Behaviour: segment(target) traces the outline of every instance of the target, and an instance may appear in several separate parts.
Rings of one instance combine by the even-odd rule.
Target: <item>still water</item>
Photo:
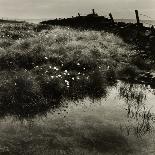
[[[58,108],[52,109],[43,115],[40,115],[33,118],[19,119],[17,117],[9,116],[1,118],[0,123],[0,153],[5,154],[76,154],[99,154],[135,154],[139,155],[143,154],[148,155],[155,154],[155,107],[154,103],[155,99],[155,91],[148,86],[136,84],[131,84],[117,81],[117,83],[107,89],[106,96],[97,99],[88,97],[77,100],[69,100],[64,98]]]

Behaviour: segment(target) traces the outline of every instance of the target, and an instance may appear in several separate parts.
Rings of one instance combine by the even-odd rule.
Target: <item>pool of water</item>
[[[154,131],[155,123],[155,107],[154,103],[155,99],[155,91],[148,86],[136,84],[131,84],[118,81],[117,84],[108,88],[106,96],[97,99],[88,97],[77,100],[69,100],[64,98],[59,107],[54,109],[52,109],[43,115],[40,115],[33,118],[27,118],[23,119],[11,116],[2,117],[0,121],[0,153],[9,154],[95,154],[137,154],[139,155],[144,154],[146,155],[155,154],[155,129]]]

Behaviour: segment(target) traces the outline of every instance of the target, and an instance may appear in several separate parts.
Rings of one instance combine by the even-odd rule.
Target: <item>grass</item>
[[[0,122],[2,127],[0,130],[0,154],[42,154],[56,154],[61,155],[65,154],[98,155],[103,154],[107,155],[116,154],[136,154],[139,150],[142,142],[137,143],[137,148],[132,144],[136,143],[134,138],[122,135],[115,127],[114,123],[118,125],[121,121],[124,113],[120,115],[117,107],[112,107],[117,111],[117,115],[113,110],[107,108],[104,112],[105,116],[105,121],[103,115],[98,108],[92,115],[90,110],[86,114],[81,112],[72,114],[67,116],[63,116],[63,110],[58,112],[58,116],[55,116],[58,110],[66,106],[63,104],[67,101],[69,106],[73,102],[78,105],[89,98],[92,101],[96,103],[109,95],[109,90],[116,86],[118,80],[124,80],[128,81],[136,79],[142,72],[151,71],[153,62],[147,58],[143,61],[139,51],[134,50],[132,46],[126,44],[118,37],[112,34],[103,31],[83,30],[77,30],[69,28],[60,27],[38,26],[31,24],[23,23],[25,24],[1,24],[0,51],[0,116],[4,122]],[[138,92],[132,91],[124,86],[120,91],[121,96],[126,103],[134,101],[137,105],[142,103],[144,96]],[[150,127],[147,120],[143,124],[133,125],[135,131],[143,133],[143,127],[145,131]],[[138,115],[149,117],[150,113],[146,112]],[[54,113],[48,121],[49,112]],[[12,124],[11,119],[15,119]]]
[[[62,99],[65,98],[73,100],[83,99],[88,96],[93,99],[98,98],[105,97],[107,93],[107,89],[116,84],[118,79],[130,81],[138,79],[140,74],[151,68],[152,62],[146,60],[142,62],[142,57],[139,56],[140,51],[134,50],[132,46],[127,45],[122,39],[112,34],[103,31],[83,30],[77,30],[69,28],[57,27],[42,27],[41,30],[37,30],[38,26],[32,24],[22,23],[18,24],[1,24],[2,35],[0,39],[0,60],[1,84],[0,88],[2,91],[1,103],[2,108],[6,102],[8,106],[21,102],[21,105],[29,105],[32,109],[35,102],[40,107],[44,104],[37,101],[41,99],[42,102],[48,102],[49,107],[59,105]],[[21,98],[17,97],[16,93],[21,94]],[[19,115],[25,112],[23,109]],[[18,37],[12,37],[17,34],[18,34]],[[25,87],[22,94],[22,87]],[[16,88],[21,86],[21,90]],[[14,102],[12,103],[12,98],[14,98]],[[7,114],[13,114],[11,111]],[[29,100],[25,104],[24,101]],[[17,80],[18,85],[15,84]],[[29,96],[25,96],[26,93]],[[35,101],[33,104],[33,98]],[[4,113],[5,109],[2,113]]]
[[[9,109],[12,104],[19,105],[21,102],[20,112],[21,110],[20,116],[24,111],[23,105],[33,108],[35,103],[40,107],[45,104],[39,102],[40,98],[42,102],[48,102],[50,106],[55,105],[57,100],[57,106],[60,104],[58,100],[62,98],[75,99],[73,100],[82,99],[88,96],[92,98],[99,98],[106,95],[107,87],[113,85],[119,77],[118,70],[124,70],[124,64],[128,65],[131,61],[136,52],[115,35],[104,32],[75,30],[70,28],[52,27],[38,32],[35,25],[28,24],[24,23],[25,24],[7,24],[1,25],[2,36],[0,42],[0,60],[1,84],[2,95],[1,99],[1,108],[7,103],[6,109]],[[12,37],[17,34],[18,34],[18,37]],[[14,114],[11,111],[7,114]],[[21,99],[17,94],[21,94]],[[24,109],[28,111],[30,110]]]

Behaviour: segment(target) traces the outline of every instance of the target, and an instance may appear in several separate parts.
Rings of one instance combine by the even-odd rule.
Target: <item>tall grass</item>
[[[134,63],[132,63],[137,51],[133,50],[130,46],[126,44],[118,37],[112,34],[103,31],[77,30],[69,28],[55,27],[48,28],[41,31],[36,31],[36,26],[32,24],[25,24],[16,25],[16,24],[1,25],[2,34],[0,41],[0,71],[2,75],[1,83],[1,91],[3,95],[1,98],[1,107],[5,107],[7,108],[1,112],[5,113],[10,105],[16,104],[26,108],[18,111],[19,115],[26,110],[28,112],[27,107],[36,108],[35,104],[47,107],[46,102],[50,106],[55,104],[59,105],[62,98],[75,99],[73,100],[82,99],[88,96],[93,99],[96,98],[106,97],[108,85],[109,87],[116,83],[117,79],[136,77],[141,69]],[[10,110],[7,114],[14,114]],[[4,106],[5,102],[7,106]],[[5,93],[2,91],[5,90]]]

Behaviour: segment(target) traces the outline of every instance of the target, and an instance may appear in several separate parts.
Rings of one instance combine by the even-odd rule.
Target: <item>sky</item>
[[[0,18],[19,19],[35,19],[52,18],[50,19],[57,18],[63,18],[67,17],[76,16],[79,11],[83,16],[89,13],[90,13],[92,8],[94,8],[96,12],[100,15],[102,15],[106,16],[110,12],[112,13],[114,18],[117,19],[133,19],[135,18],[134,9],[138,9],[140,14],[147,15],[149,17],[143,16],[141,15],[140,18],[145,19],[154,19],[155,21],[155,0],[0,0]],[[152,18],[147,18],[150,17]]]

